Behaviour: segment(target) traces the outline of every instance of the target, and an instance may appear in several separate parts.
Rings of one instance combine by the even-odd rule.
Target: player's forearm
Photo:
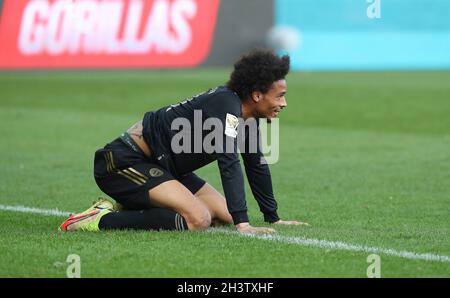
[[[234,224],[237,224],[243,222],[248,222],[247,208],[246,203],[245,197],[244,182],[243,177],[241,172],[241,175],[237,174],[236,176],[231,177],[227,175],[221,175],[223,189],[226,200],[228,210],[232,217]]]
[[[247,208],[246,203],[245,196],[244,179],[240,164],[236,154],[220,154],[218,157],[218,163],[221,175],[221,179],[225,197],[226,199],[228,209],[233,219],[234,224],[238,224],[242,222],[248,222]]]
[[[247,176],[253,195],[257,202],[259,206],[260,210],[264,215],[264,220],[271,223],[279,220],[277,212],[277,203],[274,197],[273,192],[271,176],[269,170],[254,170],[250,168],[246,168],[246,172]]]

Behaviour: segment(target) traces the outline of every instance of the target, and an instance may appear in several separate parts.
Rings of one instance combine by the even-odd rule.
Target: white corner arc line
[[[73,213],[72,212],[62,211],[58,209],[44,209],[28,207],[23,206],[19,205],[18,206],[0,205],[0,210],[17,212],[28,213],[38,214],[46,216],[68,216]]]
[[[239,233],[235,231],[217,228],[213,228],[208,231],[239,235],[240,236],[254,238],[269,241],[274,241],[291,244],[296,244],[302,246],[316,247],[324,249],[339,250],[358,252],[381,254],[415,260],[435,261],[442,262],[450,262],[450,257],[445,255],[438,255],[430,253],[419,253],[407,251],[403,251],[387,248],[372,247],[363,245],[345,243],[345,242],[314,239],[299,237],[292,237],[270,234],[259,234],[261,235]]]
[[[324,249],[338,250],[358,252],[381,254],[415,260],[419,260],[445,262],[450,262],[450,257],[445,255],[438,255],[430,253],[419,253],[407,251],[402,251],[386,248],[373,247],[336,241],[332,241],[315,239],[311,239],[300,237],[291,237],[278,235],[268,234],[261,235],[247,234],[240,233],[226,229],[216,228],[211,228],[206,231],[214,233],[222,233],[245,237],[255,238],[260,240],[273,241],[303,246],[316,247]],[[21,206],[0,205],[0,210],[7,211],[37,214],[47,216],[68,216],[74,212],[62,211],[58,209],[44,209]]]

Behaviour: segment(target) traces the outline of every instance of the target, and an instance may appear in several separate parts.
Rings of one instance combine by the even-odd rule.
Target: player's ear
[[[257,103],[262,99],[262,93],[259,91],[253,91],[251,95],[253,101]]]

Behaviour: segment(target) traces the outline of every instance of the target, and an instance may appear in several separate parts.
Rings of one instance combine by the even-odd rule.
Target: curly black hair
[[[241,100],[248,98],[253,91],[259,91],[263,93],[267,93],[273,82],[285,78],[289,71],[290,65],[290,58],[287,54],[281,57],[275,55],[271,50],[257,49],[241,57],[234,65],[234,69],[230,76],[230,80],[226,84],[229,89],[237,93]]]

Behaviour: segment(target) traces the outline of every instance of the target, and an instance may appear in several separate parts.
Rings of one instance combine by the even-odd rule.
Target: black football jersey
[[[155,160],[177,177],[189,173],[217,160],[228,209],[233,218],[234,223],[248,222],[247,210],[244,187],[244,180],[239,158],[238,148],[249,148],[249,141],[255,141],[258,145],[255,150],[241,150],[241,156],[244,163],[247,178],[254,196],[266,221],[273,222],[278,220],[277,209],[277,204],[273,196],[272,183],[268,165],[260,160],[264,159],[260,148],[259,133],[255,134],[248,133],[248,130],[238,123],[241,118],[241,101],[236,93],[223,86],[220,86],[173,105],[164,107],[158,110],[145,113],[143,120],[143,138],[151,146]],[[220,134],[220,138],[213,138],[213,129]],[[251,139],[250,136],[254,136],[257,140]]]

